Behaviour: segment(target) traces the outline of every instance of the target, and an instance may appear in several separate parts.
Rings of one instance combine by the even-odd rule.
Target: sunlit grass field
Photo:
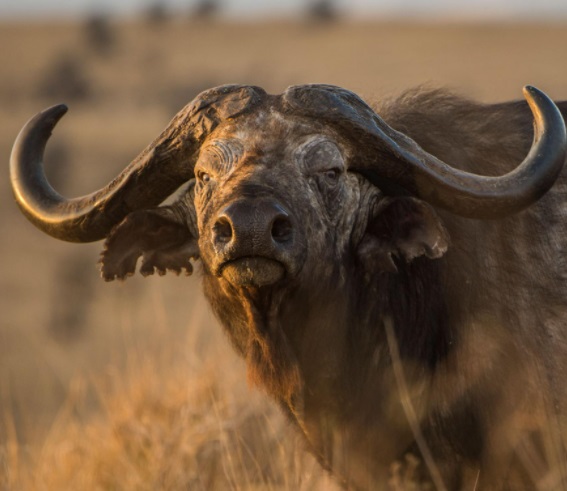
[[[373,101],[418,85],[447,86],[484,102],[520,98],[522,85],[533,84],[557,99],[567,99],[567,25],[457,25],[330,22],[318,23],[225,24],[176,18],[159,21],[103,22],[103,28],[92,23],[0,24],[0,154],[4,163],[0,184],[0,490],[166,490],[189,489],[336,490],[336,486],[304,449],[302,443],[271,401],[247,385],[244,366],[231,349],[201,295],[198,268],[193,277],[133,278],[123,283],[103,283],[96,268],[101,244],[78,245],[61,243],[47,237],[28,224],[13,203],[7,177],[10,147],[23,123],[36,112],[54,103],[67,102],[71,110],[56,129],[47,154],[48,174],[59,191],[68,196],[82,195],[103,186],[157,135],[173,115],[203,89],[226,83],[250,83],[278,93],[291,84],[321,82],[344,86]],[[410,474],[392,477],[391,490],[414,489]]]

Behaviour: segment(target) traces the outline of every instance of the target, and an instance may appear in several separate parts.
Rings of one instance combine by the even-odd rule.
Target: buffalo
[[[556,104],[534,86],[523,89],[526,100],[483,105],[441,90],[415,89],[373,108],[355,94],[340,87],[319,84],[294,86],[275,96],[256,86],[227,85],[204,91],[176,115],[160,136],[105,188],[75,200],[62,197],[47,183],[41,161],[52,130],[67,109],[62,104],[41,112],[24,126],[14,146],[11,163],[12,188],[21,210],[39,229],[56,238],[74,242],[105,241],[100,266],[104,280],[124,279],[139,270],[142,275],[192,272],[195,261],[200,260],[204,293],[237,352],[245,359],[249,378],[279,404],[320,462],[347,489],[387,489],[393,465],[411,453],[422,461],[418,481],[444,489],[549,489],[566,484],[565,429],[567,412],[567,311],[564,303],[567,292],[566,159],[565,102]],[[174,204],[158,206],[176,192]]]

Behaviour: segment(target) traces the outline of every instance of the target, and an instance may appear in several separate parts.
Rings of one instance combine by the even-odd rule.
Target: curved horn
[[[258,87],[229,85],[215,88],[202,93],[176,115],[160,136],[141,153],[138,157],[107,186],[89,195],[73,199],[64,198],[51,187],[46,178],[43,168],[43,154],[52,130],[68,109],[65,105],[54,106],[36,115],[22,129],[15,142],[11,157],[11,183],[16,200],[22,211],[33,224],[46,233],[56,238],[73,242],[89,242],[103,239],[130,211],[158,205],[181,185],[194,176],[193,168],[200,145],[209,133],[224,119],[236,116],[259,102],[265,92]]]
[[[359,148],[366,148],[365,153],[368,157],[356,162],[351,170],[361,173],[379,186],[389,181],[432,204],[462,216],[473,218],[494,218],[503,217],[521,210],[533,203],[546,193],[556,180],[564,164],[567,150],[567,139],[564,120],[560,112],[551,99],[538,89],[527,85],[524,89],[524,94],[533,113],[535,126],[534,139],[530,152],[521,164],[510,173],[497,177],[476,175],[453,168],[425,151],[407,136],[394,130],[380,118],[356,95],[346,90],[327,86],[292,87],[295,92],[288,97],[296,107],[299,101],[320,113],[325,105],[326,118],[356,136]],[[312,93],[317,90],[316,101],[305,104],[306,90]],[[334,108],[334,112],[329,115],[328,107]]]

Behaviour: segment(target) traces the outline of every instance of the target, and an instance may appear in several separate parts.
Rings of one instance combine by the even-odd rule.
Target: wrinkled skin
[[[364,419],[358,412],[344,414],[348,398],[342,401],[336,397],[336,384],[347,385],[349,381],[337,375],[347,355],[349,325],[354,317],[344,299],[355,261],[382,261],[373,267],[395,268],[389,252],[406,255],[412,259],[425,253],[432,257],[441,256],[447,245],[447,238],[433,211],[424,204],[414,201],[415,208],[429,214],[433,222],[427,230],[415,229],[409,245],[381,244],[379,238],[366,234],[372,212],[377,216],[383,211],[377,204],[381,198],[379,190],[358,175],[347,172],[346,163],[350,150],[325,128],[298,123],[294,120],[263,114],[238,123],[238,127],[229,124],[215,132],[203,148],[196,166],[197,181],[195,201],[199,231],[199,249],[207,273],[204,278],[206,294],[239,351],[248,358],[250,380],[262,385],[285,405],[322,461],[344,480],[352,480],[353,469],[357,464],[363,469],[360,478],[369,482],[385,479],[388,469],[378,470],[379,478],[369,475],[364,455],[383,455],[386,463],[404,451],[410,437],[398,447],[389,448],[398,438],[388,436],[389,430],[370,441],[359,426]],[[257,199],[264,194],[274,200],[293,217],[294,243],[283,260],[285,272],[272,282],[242,280],[239,270],[229,273],[218,264],[223,258],[210,238],[217,215],[227,204],[243,198]],[[260,275],[264,272],[260,266],[255,274]]]
[[[134,273],[139,257],[141,274],[192,272],[191,260],[201,259],[205,294],[237,351],[246,361],[249,379],[278,402],[324,467],[348,489],[387,489],[393,465],[412,453],[422,460],[416,477],[441,489],[530,490],[560,482],[565,459],[567,340],[565,301],[567,290],[567,238],[565,232],[565,170],[551,191],[525,211],[497,221],[471,220],[437,210],[423,200],[393,192],[354,169],[387,167],[411,173],[382,142],[367,152],[360,135],[379,124],[370,109],[351,93],[339,88],[292,87],[282,96],[269,96],[255,88],[226,88],[214,89],[178,115],[150,150],[142,154],[138,173],[166,174],[164,166],[183,178],[190,173],[180,164],[193,158],[192,144],[199,147],[195,177],[174,205],[132,211],[107,237],[101,263],[104,279],[124,278]],[[502,175],[517,166],[531,148],[532,118],[525,102],[483,106],[442,93],[416,91],[377,111],[390,126],[404,133],[398,141],[410,148],[426,151],[460,169],[483,175]],[[124,177],[126,199],[104,205],[121,214],[141,189]],[[565,118],[567,103],[558,106]]]
[[[203,264],[205,293],[238,352],[247,359],[249,379],[275,397],[304,434],[313,452],[342,482],[363,488],[387,480],[391,462],[405,454],[414,439],[398,405],[383,404],[383,397],[394,400],[397,392],[390,376],[378,367],[389,365],[387,347],[375,352],[376,370],[371,374],[348,368],[353,353],[363,356],[376,341],[385,342],[379,319],[387,308],[369,277],[397,272],[396,261],[409,261],[422,256],[433,258],[442,256],[448,245],[448,235],[431,206],[412,198],[386,199],[378,189],[358,174],[347,172],[353,150],[326,126],[261,111],[218,126],[203,145],[195,169],[196,181],[177,204],[152,211],[173,221],[159,228],[143,226],[131,230],[132,215],[108,238],[103,263],[112,265],[123,252],[121,241],[132,251],[133,242],[147,236],[146,227],[155,230],[156,236],[169,236],[182,221],[190,232],[178,249],[189,250],[198,236],[198,254]],[[228,248],[214,240],[218,219],[228,205],[245,200],[258,209],[274,203],[290,217],[292,236],[282,251],[251,249],[252,239]],[[170,244],[158,257],[148,257],[145,271],[151,272],[149,265],[176,263]],[[353,324],[378,319],[367,335],[352,336]],[[369,383],[381,394],[378,400],[362,394]],[[375,305],[367,312],[359,311],[369,293]],[[355,295],[355,283],[362,281],[366,293]],[[368,379],[359,385],[351,382],[359,375]]]

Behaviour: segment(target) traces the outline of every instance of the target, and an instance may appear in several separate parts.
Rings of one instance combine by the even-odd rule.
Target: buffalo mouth
[[[286,274],[286,267],[279,261],[269,258],[257,256],[248,256],[228,261],[223,264],[220,269],[220,275],[230,283],[236,286],[246,286],[259,287],[270,286],[284,278]]]

